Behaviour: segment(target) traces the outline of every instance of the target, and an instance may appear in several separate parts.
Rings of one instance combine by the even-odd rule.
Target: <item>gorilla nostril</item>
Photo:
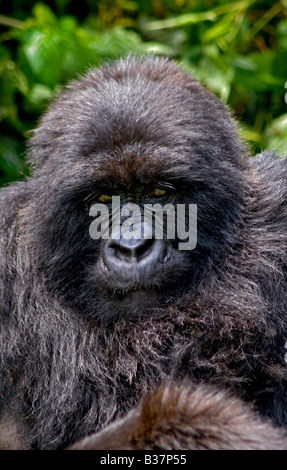
[[[139,240],[133,239],[128,240],[126,239],[122,239],[120,240],[111,240],[110,247],[113,251],[114,255],[121,259],[128,261],[126,262],[133,261],[138,261],[142,258],[146,256],[150,251],[154,240],[137,239]]]
[[[103,255],[105,264],[111,267],[115,262],[116,259],[128,264],[133,263],[158,262],[162,261],[166,253],[165,244],[163,240],[145,239],[133,239],[129,240],[125,239],[119,240],[108,240],[105,245]]]
[[[152,249],[153,249],[154,241],[155,240],[149,239],[144,239],[139,241],[143,242],[136,245],[138,246],[135,247],[134,254],[137,260],[139,261],[146,256],[148,256]]]

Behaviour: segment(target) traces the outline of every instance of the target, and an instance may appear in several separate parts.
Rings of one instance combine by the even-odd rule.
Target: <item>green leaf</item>
[[[23,151],[23,148],[17,139],[11,138],[12,137],[0,136],[0,183],[2,184],[8,181],[15,180],[19,179],[23,173],[26,174],[28,173],[27,167],[24,162],[23,157],[20,157]]]
[[[276,150],[279,154],[283,156],[287,156],[287,113],[275,119],[267,126],[264,135],[264,141],[266,149],[272,149]]]
[[[224,18],[213,26],[207,29],[202,36],[202,42],[205,43],[211,42],[216,40],[223,36],[225,36],[230,33],[234,27],[234,19],[229,17],[224,17]]]
[[[50,88],[42,84],[37,84],[37,83],[32,86],[32,87],[29,93],[29,98],[30,102],[35,104],[37,105],[41,105],[52,98],[53,94]]]

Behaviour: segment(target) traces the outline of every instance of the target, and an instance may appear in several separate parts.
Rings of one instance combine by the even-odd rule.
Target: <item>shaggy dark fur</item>
[[[26,427],[27,448],[60,449],[126,415],[149,390],[168,380],[190,379],[194,384],[203,382],[228,388],[244,400],[253,402],[261,414],[280,426],[287,425],[285,348],[287,299],[286,293],[287,225],[286,196],[286,162],[269,153],[250,159],[246,149],[237,136],[236,126],[224,105],[175,64],[159,58],[149,58],[142,60],[129,59],[91,72],[65,89],[42,119],[30,143],[29,158],[33,169],[31,178],[6,188],[1,193],[0,277],[1,333],[0,402],[4,419],[12,413],[20,422],[14,429]],[[176,252],[176,239],[170,246],[178,267],[163,277],[157,266],[154,270],[155,280],[144,277],[141,281],[142,292],[152,293],[153,305],[137,309],[137,295],[130,290],[117,292],[117,278],[111,275],[110,282],[104,283],[100,243],[90,238],[88,230],[91,222],[85,206],[92,203],[96,190],[118,182],[129,191],[158,180],[172,182],[176,189],[175,202],[198,204],[198,242],[196,250]]]

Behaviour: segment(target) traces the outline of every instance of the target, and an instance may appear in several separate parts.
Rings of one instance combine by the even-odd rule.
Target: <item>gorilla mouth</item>
[[[142,285],[144,284],[137,284],[137,283],[133,285],[126,288],[115,288],[112,292],[111,290],[111,295],[114,297],[120,298],[124,298],[136,296],[146,296],[152,294],[154,294],[159,295],[160,291],[159,287],[152,284]]]
[[[130,313],[142,314],[165,303],[165,299],[170,298],[173,291],[173,296],[178,296],[178,290],[175,285],[172,277],[170,271],[166,265],[164,270],[161,264],[154,267],[152,275],[150,271],[129,269],[124,272],[119,271],[115,272],[107,268],[107,267],[101,260],[97,265],[97,269],[96,276],[98,283],[101,287],[102,299],[118,312],[122,312],[126,317]]]
[[[135,288],[137,287],[131,289],[118,291],[117,294],[113,295],[113,301],[117,303],[119,302],[120,310],[125,309],[126,312],[131,311],[142,312],[148,310],[157,306],[161,297],[159,289],[151,288]]]
[[[97,265],[96,277],[98,282],[109,296],[117,298],[124,298],[138,292],[141,292],[146,294],[152,292],[159,294],[165,289],[165,285],[168,285],[169,274],[168,270],[163,271],[157,267],[154,269],[153,276],[151,276],[148,270],[136,270],[134,266],[132,266],[124,272],[116,272],[110,269],[101,261]],[[93,271],[93,276],[96,274]]]

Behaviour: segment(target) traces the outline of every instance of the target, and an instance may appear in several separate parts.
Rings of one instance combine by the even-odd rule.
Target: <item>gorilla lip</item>
[[[146,282],[133,278],[128,279],[126,275],[122,277],[117,276],[115,281],[108,276],[110,275],[104,275],[102,279],[99,279],[99,281],[103,281],[104,287],[112,296],[125,297],[133,293],[138,292],[152,292],[150,291],[158,292],[162,289],[162,285],[158,282],[152,282],[148,280]],[[112,286],[115,285],[115,287]]]

